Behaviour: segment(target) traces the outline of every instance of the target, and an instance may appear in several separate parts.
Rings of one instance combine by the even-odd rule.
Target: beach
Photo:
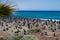
[[[23,37],[23,35],[27,35],[29,33],[29,34],[32,33],[31,34],[36,36],[39,40],[45,40],[43,39],[48,40],[54,40],[59,39],[60,40],[60,20],[47,19],[43,19],[33,18],[20,18],[16,17],[18,18],[5,17],[1,18],[3,17],[0,17],[0,36],[4,36],[5,37],[11,35],[15,33],[18,33],[22,35]],[[28,32],[28,30],[33,29],[35,28],[40,30],[37,31],[37,32]]]

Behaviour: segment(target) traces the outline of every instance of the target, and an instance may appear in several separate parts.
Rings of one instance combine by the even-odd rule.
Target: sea
[[[60,11],[13,11],[11,15],[13,18],[13,16],[16,17],[28,18],[32,18],[45,19],[51,19],[56,20],[60,20]]]

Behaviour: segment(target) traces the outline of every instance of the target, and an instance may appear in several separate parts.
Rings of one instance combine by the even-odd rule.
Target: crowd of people
[[[41,30],[39,31],[42,36],[44,35],[51,36],[51,35],[55,36],[56,36],[56,33],[59,32],[60,32],[60,21],[56,21],[56,20],[53,21],[52,19],[44,20],[32,18],[20,18],[16,17],[18,18],[5,17],[1,18],[3,17],[0,17],[0,30],[1,30],[8,33],[21,33],[22,35],[26,34],[27,30],[34,28],[37,28]],[[51,33],[52,33],[53,34],[51,34]]]

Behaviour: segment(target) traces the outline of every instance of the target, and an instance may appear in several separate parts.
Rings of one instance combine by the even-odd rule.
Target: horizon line
[[[13,10],[16,11],[60,11],[60,10]]]

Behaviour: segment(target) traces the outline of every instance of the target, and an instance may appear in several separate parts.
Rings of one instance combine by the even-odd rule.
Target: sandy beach
[[[46,20],[39,19],[29,18],[12,18],[8,17],[2,18],[0,16],[0,36],[1,36],[5,37],[13,34],[14,33],[19,33],[21,35],[26,35],[28,30],[35,28],[39,29],[39,31],[31,33],[31,34],[36,36],[39,40],[60,40],[60,21],[58,19],[58,21],[50,19]]]

